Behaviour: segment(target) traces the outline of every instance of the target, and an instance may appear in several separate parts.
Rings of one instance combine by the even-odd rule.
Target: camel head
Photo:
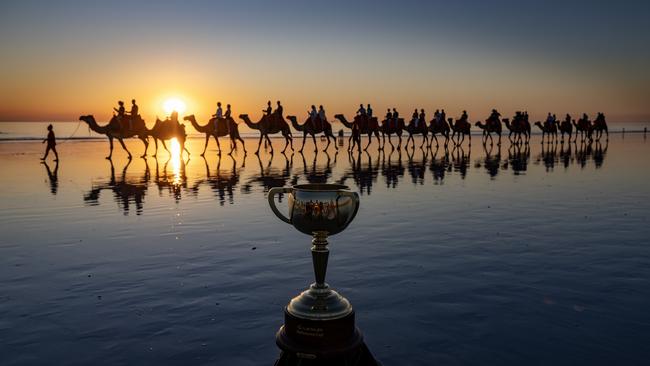
[[[482,121],[477,121],[475,124],[477,127],[482,128],[484,127],[482,123],[480,122]]]
[[[340,120],[345,119],[345,118],[343,114],[335,114],[334,118],[338,119]]]
[[[297,122],[297,120],[295,116],[289,115],[287,116],[286,117],[286,118],[293,122]]]
[[[197,121],[195,119],[195,117],[192,113],[192,115],[184,116],[183,120],[193,122]]]
[[[83,121],[88,124],[92,123],[95,120],[93,115],[83,115],[79,117],[80,122],[81,121]]]

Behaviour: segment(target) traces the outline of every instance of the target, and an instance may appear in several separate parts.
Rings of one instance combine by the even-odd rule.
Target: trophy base
[[[305,365],[347,365],[370,366],[380,365],[374,358],[364,343],[362,334],[355,325],[354,316],[354,311],[350,311],[346,316],[340,318],[323,320],[301,318],[291,313],[285,308],[285,323],[276,334],[276,343],[282,351],[274,366]]]

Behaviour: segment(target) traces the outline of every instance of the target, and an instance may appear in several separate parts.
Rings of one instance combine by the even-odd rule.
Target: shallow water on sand
[[[274,218],[265,198],[269,187],[309,182],[341,182],[362,194],[359,215],[345,232],[331,238],[328,282],[351,301],[371,352],[386,365],[644,364],[650,356],[646,343],[650,337],[650,188],[650,145],[642,134],[612,134],[608,143],[541,145],[536,135],[528,149],[514,147],[505,139],[502,147],[483,147],[476,136],[472,147],[447,151],[441,148],[378,152],[374,143],[367,153],[313,153],[310,140],[304,154],[279,155],[282,141],[275,139],[276,154],[252,155],[257,140],[246,140],[248,151],[218,158],[212,141],[205,160],[199,156],[204,141],[190,139],[191,160],[169,159],[165,151],[157,158],[127,160],[118,145],[112,163],[105,160],[107,141],[72,141],[58,145],[61,163],[38,164],[43,145],[36,142],[0,143],[0,231],[0,365],[114,365],[118,364],[217,365],[271,365],[278,354],[273,335],[283,321],[282,307],[312,281],[310,239]],[[133,140],[126,145],[137,155],[142,154],[141,142]]]

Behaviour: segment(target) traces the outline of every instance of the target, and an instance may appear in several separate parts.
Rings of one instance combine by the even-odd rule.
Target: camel
[[[336,139],[333,134],[331,124],[327,121],[312,123],[311,117],[308,117],[306,121],[302,125],[298,124],[296,116],[286,116],[291,122],[292,126],[298,131],[303,132],[303,142],[301,148],[298,152],[303,152],[304,147],[307,135],[311,135],[314,143],[315,151],[316,153],[318,150],[315,135],[319,133],[324,133],[327,138],[327,145],[323,151],[326,151],[331,143],[330,138],[334,141],[334,145],[336,150],[338,150],[338,146],[336,144]]]
[[[367,134],[369,138],[368,143],[364,149],[367,150],[372,141],[372,135],[374,134],[379,142],[379,134],[380,130],[378,121],[376,117],[370,117],[370,121],[364,120],[363,116],[355,116],[353,122],[348,122],[343,114],[336,114],[334,117],[342,123],[346,128],[352,129],[354,122],[358,124],[361,134]],[[347,144],[350,144],[351,136]]]
[[[289,126],[283,117],[273,115],[270,117],[266,115],[264,116],[256,123],[252,122],[247,114],[241,114],[239,116],[249,128],[260,131],[260,137],[257,150],[254,154],[259,154],[260,147],[263,139],[266,138],[266,142],[271,146],[271,154],[273,154],[273,147],[269,137],[269,134],[281,133],[285,140],[285,146],[281,153],[284,153],[289,145],[290,143],[293,152],[292,134]]]
[[[452,133],[451,138],[454,142],[456,146],[460,146],[464,141],[466,134],[469,138],[469,146],[471,146],[471,133],[470,135],[471,124],[466,120],[461,119],[456,121],[454,125],[453,118],[448,118],[448,123],[450,127],[453,132]],[[459,143],[453,139],[457,133],[459,139],[462,135],[462,138]]]
[[[396,134],[399,139],[397,149],[400,149],[402,141],[402,133],[405,128],[405,123],[403,118],[398,118],[397,123],[393,120],[389,121],[385,119],[382,123],[380,130],[382,134],[382,139],[383,143],[379,150],[383,150],[385,145],[385,138],[388,134],[388,141],[394,151],[395,148],[392,143],[391,138],[392,134]]]
[[[447,146],[449,138],[450,128],[448,123],[444,120],[438,120],[434,118],[430,121],[428,129],[431,133],[433,137],[430,146],[435,138],[437,148],[438,146],[438,140],[435,134],[440,134],[445,137],[445,146]]]
[[[509,140],[513,143],[518,143],[523,141],[528,144],[530,137],[530,124],[524,120],[521,120],[516,123],[514,121],[512,124],[508,118],[501,119],[509,131]],[[515,134],[515,140],[514,142],[511,135]],[[525,137],[522,139],[522,135]]]
[[[409,124],[407,125],[405,129],[409,135],[406,142],[405,147],[406,148],[408,147],[409,141],[413,141],[413,148],[415,148],[415,144],[413,136],[415,134],[422,134],[423,138],[422,144],[420,145],[420,149],[425,143],[429,146],[429,142],[428,135],[429,131],[425,121],[419,122],[417,128],[415,125],[416,120],[411,120]]]
[[[204,156],[208,145],[210,136],[214,138],[217,143],[218,149],[218,153],[221,154],[221,150],[218,137],[225,136],[229,136],[231,141],[231,148],[229,155],[231,154],[236,147],[236,140],[241,141],[245,154],[246,152],[244,141],[240,136],[237,123],[231,118],[226,119],[228,124],[227,126],[220,122],[216,123],[217,127],[215,125],[216,120],[213,118],[204,126],[199,125],[196,120],[194,115],[184,116],[184,120],[189,121],[196,130],[205,134],[205,142],[204,149],[200,156]]]
[[[167,152],[171,154],[166,145],[164,140],[169,140],[176,138],[181,147],[181,158],[184,150],[186,151],[189,157],[190,153],[185,146],[187,136],[184,124],[179,124],[168,119],[163,121],[162,121],[157,118],[154,127],[149,131],[149,135],[154,138],[155,146],[155,153],[151,156],[155,157],[157,156],[158,140],[161,140],[163,146]]]
[[[561,140],[562,144],[564,141],[564,135],[568,133],[568,139],[570,143],[571,141],[573,130],[573,125],[572,125],[569,117],[567,115],[567,119],[559,123],[558,127],[561,134]]]
[[[592,131],[595,131],[596,139],[596,140],[600,140],[602,136],[603,131],[604,131],[606,135],[608,141],[608,130],[604,114],[602,113],[598,113],[598,114],[592,125]]]
[[[550,143],[551,139],[556,140],[557,140],[557,126],[554,122],[549,125],[545,125],[538,121],[533,124],[537,126],[538,126],[542,132],[542,143],[544,142],[544,138],[547,133],[549,136],[549,138],[547,142]]]
[[[113,139],[117,139],[124,150],[127,152],[129,159],[132,157],[131,153],[126,147],[123,141],[123,139],[137,136],[145,145],[145,149],[144,153],[141,157],[145,158],[149,143],[147,138],[150,132],[146,128],[144,121],[140,118],[133,122],[133,128],[126,131],[120,128],[120,126],[116,116],[114,116],[109,123],[103,126],[98,125],[93,115],[84,115],[79,117],[79,120],[87,123],[90,129],[99,134],[106,135],[109,140],[110,148],[110,154],[105,158],[111,160],[113,151]]]
[[[572,123],[576,130],[576,138],[575,138],[577,141],[577,135],[579,132],[581,136],[581,140],[584,141],[586,137],[587,138],[592,139],[592,127],[591,123],[588,119],[583,117],[579,119],[577,124],[575,120],[572,120]]]
[[[501,145],[501,141],[502,129],[501,122],[497,119],[494,121],[497,123],[489,123],[484,124],[480,121],[475,123],[476,126],[483,130],[483,141],[484,145],[487,141],[488,136],[490,140],[492,146],[493,140],[491,134],[494,133],[498,134],[499,138],[497,145]]]

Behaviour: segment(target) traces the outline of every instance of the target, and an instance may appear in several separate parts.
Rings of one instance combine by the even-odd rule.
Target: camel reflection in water
[[[295,185],[297,181],[291,180],[291,171],[293,164],[294,153],[292,153],[289,158],[285,153],[281,153],[285,161],[282,169],[271,166],[275,155],[271,154],[265,167],[260,156],[256,154],[256,156],[259,166],[259,174],[251,176],[242,186],[241,191],[244,194],[249,194],[253,192],[253,187],[256,185],[261,186],[264,193],[268,192],[270,188],[277,187],[281,187]],[[278,196],[281,201],[283,194],[279,194]]]
[[[220,155],[217,160],[217,165],[214,173],[210,173],[210,168],[206,158],[202,157],[205,167],[205,178],[195,180],[190,189],[194,196],[197,196],[202,185],[208,185],[218,200],[222,207],[225,203],[227,195],[229,204],[234,204],[234,193],[236,188],[239,183],[240,177],[237,167],[237,163],[232,155],[228,155],[227,159],[231,161],[232,165],[230,170],[221,170],[222,158]],[[245,167],[245,160],[244,158],[240,168],[242,171]]]
[[[372,156],[366,151],[362,154],[359,150],[356,155],[352,152],[348,152],[348,156],[349,166],[337,182],[339,184],[347,185],[347,180],[351,179],[358,188],[361,195],[365,193],[369,195],[372,193],[372,189],[377,180],[380,172],[379,160],[378,158],[373,161]],[[365,158],[365,164],[361,159]]]
[[[150,179],[150,173],[148,164],[146,159],[143,159],[145,163],[145,170],[141,177],[128,177],[127,170],[133,160],[129,159],[122,169],[122,173],[119,180],[116,178],[114,165],[112,160],[109,160],[110,168],[110,179],[93,183],[91,190],[84,194],[83,200],[87,205],[94,206],[99,205],[99,199],[102,191],[107,190],[112,192],[114,201],[118,204],[118,207],[122,210],[124,215],[129,215],[132,203],[135,207],[136,215],[141,215],[143,211],[144,199]]]
[[[200,196],[202,187],[207,187],[220,206],[236,203],[238,195],[267,194],[270,188],[290,186],[303,183],[341,183],[354,188],[362,194],[370,195],[375,191],[380,175],[387,189],[396,189],[401,181],[407,177],[413,185],[440,185],[450,178],[466,179],[468,174],[486,173],[492,181],[509,170],[515,175],[523,175],[530,169],[531,145],[524,143],[514,143],[507,147],[488,144],[471,149],[461,146],[445,146],[388,150],[348,152],[340,165],[338,153],[332,154],[326,152],[285,154],[238,155],[218,157],[212,164],[207,159],[191,161],[181,159],[155,160],[155,174],[150,173],[150,162],[143,158],[144,170],[135,177],[126,172],[133,164],[128,160],[123,167],[121,176],[116,177],[115,167],[109,159],[110,173],[106,178],[97,179],[88,192],[84,194],[84,201],[88,206],[99,205],[101,192],[106,190],[111,191],[113,199],[126,216],[135,209],[136,214],[142,214],[147,190],[156,186],[159,198],[172,197],[178,203],[184,196],[195,199]],[[534,145],[535,155],[533,166],[543,168],[550,175],[557,166],[568,170],[572,165],[584,169],[591,164],[598,170],[604,163],[608,147],[608,141],[579,141],[569,143],[560,141]],[[51,169],[45,164],[51,194],[57,194],[59,189],[58,168]],[[480,155],[471,163],[471,153]]]
[[[501,165],[501,144],[496,144],[496,148],[494,144],[488,144],[482,143],[485,156],[482,160],[478,160],[475,165],[476,168],[483,166],[490,177],[491,180],[494,180],[497,175],[502,168]]]

